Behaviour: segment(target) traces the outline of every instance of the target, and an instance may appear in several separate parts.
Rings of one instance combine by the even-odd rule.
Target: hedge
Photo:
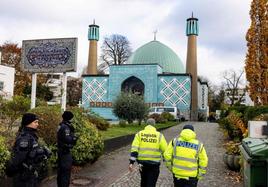
[[[267,114],[268,112],[268,106],[256,106],[252,107],[249,107],[245,110],[244,119],[246,123],[251,120],[253,120],[253,119],[261,114]]]
[[[83,164],[97,159],[101,154],[103,150],[104,144],[103,146],[103,141],[94,124],[90,123],[86,114],[83,109],[79,108],[73,108],[69,109],[74,113],[74,117],[72,120],[72,124],[75,129],[75,134],[79,137],[75,146],[72,151],[73,153],[74,163],[79,164]],[[49,161],[51,166],[56,166],[56,156],[57,148],[56,150],[57,136],[57,132],[58,126],[62,119],[60,106],[54,106],[44,106],[36,108],[30,111],[34,113],[39,117],[39,127],[38,134],[40,138],[44,140],[47,145],[51,148],[53,148],[53,155]]]
[[[6,163],[10,158],[10,153],[6,144],[5,139],[4,137],[0,136],[0,175],[1,177],[4,176],[5,165]]]

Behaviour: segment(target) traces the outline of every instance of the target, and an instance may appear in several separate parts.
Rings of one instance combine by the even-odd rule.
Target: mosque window
[[[95,33],[95,28],[93,26],[93,30],[92,34],[94,37]]]

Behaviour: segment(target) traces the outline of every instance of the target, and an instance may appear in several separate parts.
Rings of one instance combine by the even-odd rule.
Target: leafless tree
[[[223,72],[223,77],[225,81],[223,84],[224,88],[225,88],[226,94],[225,94],[230,101],[230,104],[231,106],[235,104],[236,103],[241,103],[243,98],[244,98],[246,91],[245,85],[243,85],[243,80],[244,70],[237,72],[233,70],[227,70]]]
[[[104,41],[101,48],[102,50],[101,57],[101,63],[99,66],[102,70],[113,64],[117,65],[124,64],[128,59],[131,54],[131,50],[130,43],[126,37],[121,35],[115,34],[112,35],[104,38]]]

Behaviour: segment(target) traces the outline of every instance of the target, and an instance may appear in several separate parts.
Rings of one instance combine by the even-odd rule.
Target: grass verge
[[[99,131],[103,138],[105,140],[109,139],[126,135],[131,134],[133,134],[141,130],[143,130],[146,125],[146,124],[139,125],[137,124],[129,124],[131,125],[126,125],[126,127],[121,127],[118,125],[113,125],[105,131]],[[161,128],[170,127],[178,124],[180,122],[166,122],[168,123],[161,124],[157,124],[154,126],[158,129]]]

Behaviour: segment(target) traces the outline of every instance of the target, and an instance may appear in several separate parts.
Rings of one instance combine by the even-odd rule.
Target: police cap
[[[188,124],[184,126],[183,129],[189,129],[193,131],[194,131],[194,127],[192,125]]]
[[[22,118],[21,125],[23,127],[27,126],[28,125],[34,121],[39,119],[38,118],[35,114],[31,113],[25,113]]]

